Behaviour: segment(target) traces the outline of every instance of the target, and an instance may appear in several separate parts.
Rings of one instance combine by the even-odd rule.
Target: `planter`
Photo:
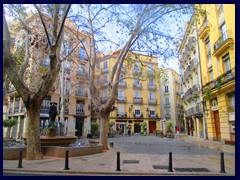
[[[224,144],[235,145],[235,141],[229,140],[225,140],[224,142],[226,143]]]
[[[55,137],[56,136],[56,132],[54,131],[48,131],[47,134],[48,137]]]

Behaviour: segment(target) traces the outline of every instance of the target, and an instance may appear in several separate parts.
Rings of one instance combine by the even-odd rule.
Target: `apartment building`
[[[205,107],[208,134],[208,138],[212,140],[218,140],[216,141],[227,139],[235,140],[235,4],[208,4],[203,6],[205,13],[201,18],[200,22],[197,25],[199,44],[202,74],[201,78],[203,83],[202,91],[204,100],[206,104],[206,109]]]
[[[179,62],[182,74],[181,73],[182,92],[184,115],[186,134],[197,137],[202,138],[206,138],[206,122],[203,109],[203,104],[201,88],[202,87],[201,82],[201,75],[200,58],[199,52],[197,28],[194,14],[190,20],[186,28],[184,36],[181,44],[179,50],[180,59]]]
[[[183,110],[183,105],[181,95],[181,81],[179,73],[178,73],[173,69],[165,69],[166,78],[161,79],[160,92],[160,105],[161,117],[162,119],[171,120],[173,123],[174,127],[179,126],[181,131],[184,131],[185,127],[184,125]]]
[[[89,108],[90,100],[87,88],[88,72],[87,74],[88,63],[85,52],[84,45],[87,49],[88,41],[84,33],[78,31],[77,28],[71,20],[67,18],[64,31],[61,57],[65,57],[75,48],[72,54],[62,62],[63,65],[60,71],[59,76],[51,89],[43,100],[40,112],[40,122],[43,121],[49,120],[49,114],[50,102],[57,102],[58,115],[56,121],[60,121],[61,97],[60,95],[62,90],[64,91],[64,96],[67,106],[65,109],[64,119],[66,120],[68,128],[68,135],[73,136],[86,136],[91,127],[90,126],[91,121]],[[50,66],[50,60],[48,56],[48,46],[41,36],[43,31],[42,27],[39,27],[40,21],[38,14],[31,14],[26,21],[29,26],[36,32],[30,38],[31,45],[30,50],[29,67],[27,72],[34,72],[47,71]],[[7,98],[6,107],[7,105],[6,116],[9,118],[14,118],[18,119],[18,123],[12,129],[11,136],[18,140],[21,136],[26,137],[26,109],[24,104],[14,86],[10,85],[7,92]],[[16,24],[12,25],[11,31],[12,43],[12,50],[15,51],[19,50],[22,46],[24,39],[24,31]],[[33,88],[38,85],[39,79],[26,76],[26,82],[30,84]],[[51,19],[46,15],[44,16],[49,33],[52,26]],[[60,73],[64,77],[65,87],[64,89],[60,89]],[[77,43],[80,39],[82,43]]]
[[[118,85],[118,98],[115,103],[116,110],[110,113],[110,122],[114,123],[113,129],[117,132],[120,128],[123,134],[127,134],[127,128],[131,126],[131,133],[141,133],[141,128],[140,123],[145,122],[147,126],[146,133],[154,133],[158,130],[160,130],[160,123],[159,121],[161,116],[159,107],[160,103],[159,88],[159,84],[158,80],[154,76],[154,71],[157,71],[158,67],[158,61],[156,57],[152,57],[140,54],[134,54],[130,52],[129,53],[124,63],[120,77],[120,81]],[[104,56],[99,60],[99,64],[96,70],[96,77],[95,81],[97,89],[96,93],[103,101],[107,99],[108,93],[108,82],[110,78],[112,68],[116,60],[119,51]],[[144,81],[139,80],[146,76]]]

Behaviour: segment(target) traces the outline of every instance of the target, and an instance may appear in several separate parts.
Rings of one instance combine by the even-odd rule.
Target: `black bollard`
[[[220,169],[221,167],[220,172],[222,173],[226,173],[225,169],[224,158],[224,154],[222,151],[220,154],[220,162],[221,160],[220,164],[221,163],[220,167],[221,165]]]
[[[22,165],[22,149],[20,149],[19,160],[17,169],[18,168],[23,168]]]
[[[117,166],[116,171],[121,171],[120,166],[120,152],[117,152]]]
[[[70,169],[68,165],[68,150],[66,150],[65,163],[65,168],[62,170],[69,170]]]
[[[168,172],[173,172],[172,167],[172,152],[169,152],[169,163]]]

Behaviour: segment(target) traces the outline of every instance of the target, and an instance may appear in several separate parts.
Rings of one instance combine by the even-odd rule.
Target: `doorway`
[[[134,123],[134,133],[140,133],[141,129],[140,128],[140,124],[138,123]]]
[[[213,111],[214,115],[215,126],[215,130],[216,140],[219,141],[221,137],[220,124],[219,116],[219,112],[217,111]]]
[[[149,121],[149,133],[153,133],[156,129],[156,121]]]
[[[78,131],[75,132],[75,136],[79,137],[78,138],[79,140],[82,135],[83,131],[84,118],[76,118],[76,120],[75,129]]]

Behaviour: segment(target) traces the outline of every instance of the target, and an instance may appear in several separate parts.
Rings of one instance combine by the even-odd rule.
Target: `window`
[[[66,60],[64,63],[64,68],[70,69],[71,65],[71,62]]]
[[[96,78],[96,84],[100,84],[100,77],[98,75]]]
[[[79,114],[84,114],[84,101],[81,101],[77,100],[76,109],[76,113]]]
[[[139,109],[135,109],[135,115],[136,117],[140,117],[141,115],[141,111]]]
[[[108,63],[109,62],[105,61],[103,63],[103,69],[108,69]]]
[[[214,76],[212,68],[209,72],[210,80],[210,81],[214,80]]]
[[[139,79],[134,79],[134,83],[135,85],[139,85],[140,83]]]
[[[170,116],[170,110],[166,110],[166,115],[169,116]]]
[[[99,91],[96,91],[96,97],[99,98]]]
[[[133,69],[134,69],[134,73],[140,72],[140,65],[141,64],[138,63],[134,64]]]
[[[230,93],[228,94],[230,103],[230,108],[234,110],[235,110],[235,92]]]
[[[71,81],[67,80],[65,86],[65,94],[68,95],[70,94],[70,82]]]
[[[155,115],[155,111],[151,110],[149,112],[150,116],[154,116]]]
[[[83,47],[80,47],[79,56],[80,59],[84,59],[85,57],[85,51]]]
[[[45,55],[45,57],[42,64],[43,66],[48,67],[50,66],[50,60],[48,55]]]
[[[103,76],[103,82],[107,82],[108,80],[108,76],[109,75],[105,74]]]
[[[225,54],[227,55],[223,56],[222,60],[224,64],[224,71],[227,72],[231,70],[231,66],[229,54]],[[231,78],[232,76],[231,72],[230,71],[227,75],[227,79]]]
[[[21,97],[16,97],[15,99],[14,112],[19,112],[20,98]]]
[[[120,82],[124,83],[124,75],[122,74],[120,74]]]
[[[170,105],[170,103],[169,98],[165,98],[165,101],[166,105]]]
[[[49,109],[50,107],[50,96],[46,96],[43,100],[41,107],[41,109]]]
[[[148,65],[148,72],[153,72],[154,70],[153,65]]]
[[[97,62],[96,65],[96,69],[99,70],[100,68],[100,63]]]
[[[155,93],[150,92],[149,94],[149,98],[150,100],[154,100],[155,98]]]
[[[169,92],[168,87],[169,86],[165,86],[165,93]]]
[[[124,100],[125,99],[124,90],[118,90],[118,99],[120,100]]]
[[[134,91],[134,98],[140,98],[140,91]]]
[[[220,30],[222,37],[222,42],[223,42],[228,38],[227,35],[227,31],[225,22],[223,22],[219,28],[220,28]]]
[[[154,81],[151,77],[149,80],[149,86],[154,86]]]
[[[103,90],[103,99],[107,99],[108,93],[108,91],[107,90]]]
[[[211,53],[211,46],[209,38],[210,37],[206,38],[205,42],[206,48],[207,58],[209,61],[212,60]]]

